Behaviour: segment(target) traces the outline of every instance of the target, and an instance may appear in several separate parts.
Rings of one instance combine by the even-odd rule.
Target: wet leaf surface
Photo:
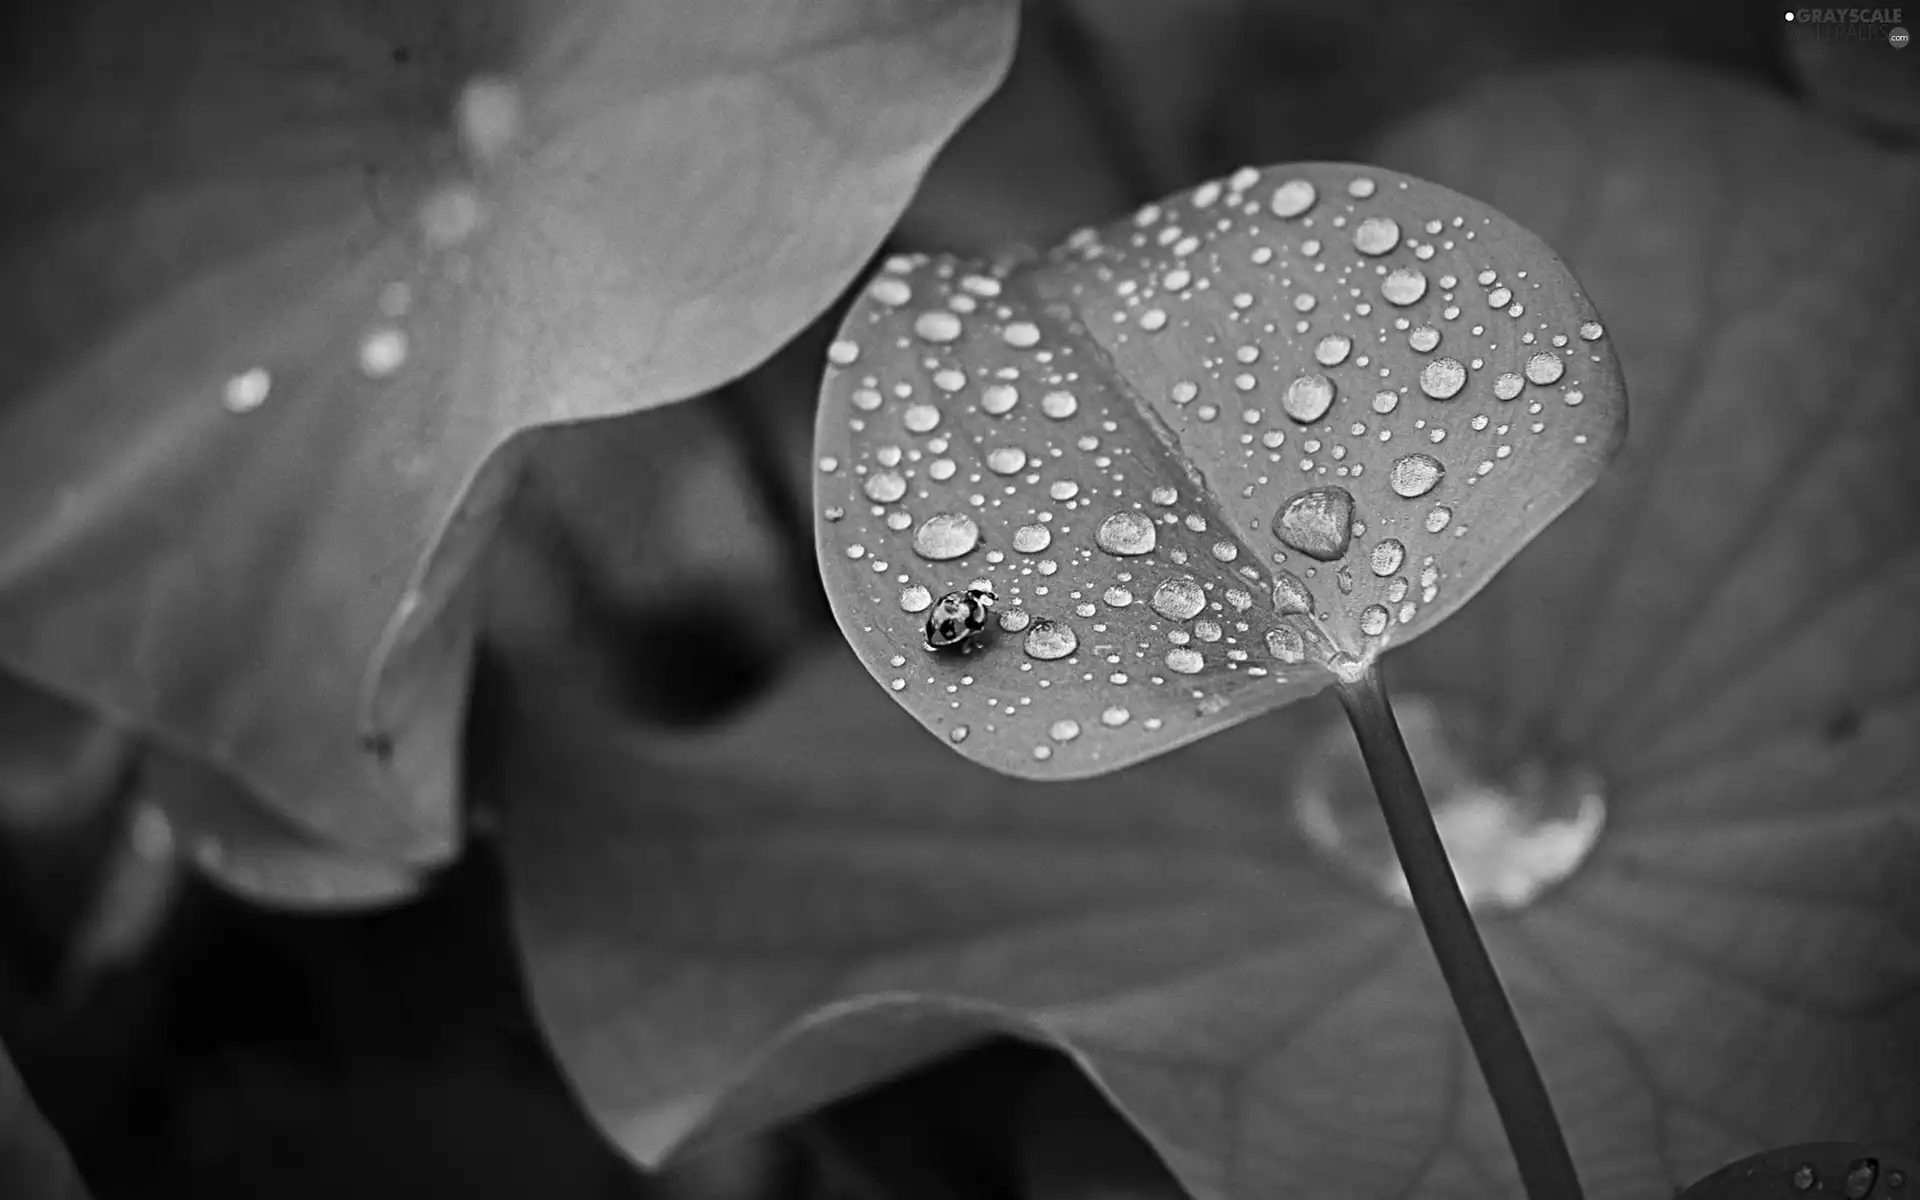
[[[1889,1147],[1850,1143],[1812,1143],[1779,1148],[1732,1163],[1690,1186],[1675,1200],[1796,1200],[1800,1197],[1844,1197],[1848,1200],[1900,1200],[1909,1193],[1909,1181],[1920,1182],[1920,1160]]]
[[[1038,265],[897,257],[869,284],[830,350],[815,443],[820,565],[840,626],[872,672],[928,729],[971,758],[1020,775],[1067,779],[1122,767],[1324,688],[1332,659],[1365,662],[1441,622],[1595,479],[1626,430],[1626,401],[1605,325],[1543,243],[1481,203],[1409,177],[1367,168],[1312,163],[1240,172],[1073,239]],[[951,598],[976,634],[930,639]]]
[[[88,1193],[76,1172],[66,1150],[38,1110],[4,1049],[0,1049],[0,1193],[12,1200],[86,1200]]]
[[[1635,426],[1615,469],[1456,617],[1385,662],[1400,696],[1423,694],[1507,728],[1510,747],[1571,746],[1606,779],[1608,823],[1580,872],[1531,906],[1485,923],[1594,1200],[1657,1197],[1749,1152],[1813,1139],[1899,1138],[1918,1123],[1920,769],[1912,737],[1920,636],[1905,614],[1920,574],[1914,525],[1920,433],[1909,220],[1920,177],[1861,141],[1737,84],[1663,70],[1596,70],[1502,85],[1413,126],[1381,152],[1383,162],[1478,193],[1561,247],[1592,290],[1634,386]],[[841,650],[823,654],[735,727],[692,739],[626,732],[620,716],[544,692],[523,696],[528,740],[505,746],[500,788],[520,799],[507,833],[520,930],[539,1012],[580,1093],[605,1128],[639,1158],[790,1112],[996,1031],[1067,1047],[1194,1195],[1517,1196],[1500,1133],[1414,917],[1330,872],[1287,817],[1291,755],[1341,718],[1324,696],[1100,780],[1035,785],[970,764],[924,737]]]
[[[998,80],[1011,45],[1010,5],[709,4],[192,4],[158,22],[143,6],[109,1],[45,7],[9,36],[37,65],[9,74],[4,139],[14,166],[0,208],[9,333],[0,386],[0,661],[49,688],[146,730],[270,805],[274,819],[363,853],[430,862],[454,844],[454,753],[473,617],[464,578],[513,476],[502,442],[525,425],[641,409],[699,393],[749,368],[798,330],[854,275],[898,215],[934,148]]]

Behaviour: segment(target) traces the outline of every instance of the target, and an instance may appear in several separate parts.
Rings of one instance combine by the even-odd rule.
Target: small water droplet
[[[384,378],[393,374],[404,364],[409,352],[408,335],[396,328],[384,328],[368,334],[361,342],[359,348],[359,365],[362,372],[370,378]]]
[[[1317,199],[1316,190],[1311,182],[1296,179],[1285,182],[1275,189],[1269,201],[1269,209],[1275,216],[1288,219],[1300,216],[1311,208]]]
[[[926,610],[932,605],[932,597],[929,589],[920,585],[912,585],[902,589],[900,596],[900,605],[903,611],[910,613],[918,613]]]
[[[1448,525],[1452,517],[1452,510],[1446,505],[1436,505],[1427,515],[1425,519],[1425,527],[1429,533],[1441,533]]]
[[[1411,499],[1424,495],[1433,489],[1445,473],[1445,468],[1436,458],[1423,453],[1416,453],[1403,456],[1394,461],[1389,472],[1389,484],[1399,496]]]
[[[908,407],[902,414],[902,424],[911,432],[917,434],[928,434],[939,425],[941,418],[939,409],[929,404],[917,404]]]
[[[1013,548],[1022,553],[1037,553],[1048,548],[1051,542],[1051,534],[1045,526],[1037,524],[1028,524],[1018,527],[1013,536]]]
[[[1384,415],[1392,413],[1397,406],[1398,398],[1397,393],[1382,390],[1374,395],[1372,402],[1372,409],[1377,413]]]
[[[1499,375],[1493,384],[1493,393],[1499,400],[1508,401],[1515,399],[1523,390],[1524,382],[1519,373],[1507,372]]]
[[[1206,601],[1204,589],[1194,579],[1182,577],[1164,581],[1157,586],[1149,602],[1151,608],[1164,618],[1176,621],[1184,621],[1192,618],[1205,608]]]
[[[1382,606],[1376,604],[1367,606],[1362,612],[1359,619],[1359,627],[1364,635],[1377,637],[1386,630],[1390,621],[1390,613]]]
[[[1104,601],[1111,607],[1122,608],[1130,606],[1135,599],[1130,589],[1117,585],[1107,588],[1103,595]]]
[[[1322,561],[1334,561],[1343,556],[1350,542],[1354,500],[1349,492],[1337,485],[1304,490],[1291,497],[1276,515],[1273,522],[1274,535],[1290,548]]]
[[[1812,1165],[1802,1164],[1795,1172],[1792,1178],[1793,1186],[1798,1190],[1810,1190],[1818,1180]]]
[[[1137,512],[1125,511],[1109,515],[1096,531],[1096,543],[1105,552],[1119,556],[1137,556],[1153,552],[1157,539],[1155,526],[1149,518]]]
[[[1398,268],[1388,274],[1381,284],[1381,293],[1386,300],[1397,306],[1406,306],[1418,302],[1424,295],[1428,286],[1428,280],[1424,273],[1416,268]]]
[[[1003,415],[1012,410],[1018,399],[1018,392],[1014,387],[1004,384],[995,384],[987,386],[982,393],[980,405],[983,411],[991,415]]]
[[[1204,668],[1204,658],[1201,653],[1188,647],[1175,647],[1167,652],[1165,659],[1166,664],[1169,669],[1181,674],[1196,674]]]
[[[1362,221],[1355,229],[1353,236],[1353,245],[1359,252],[1371,256],[1385,255],[1398,245],[1401,236],[1399,226],[1393,219],[1382,216],[1374,216]]]
[[[1859,1159],[1851,1163],[1845,1181],[1845,1196],[1850,1200],[1862,1200],[1869,1195],[1878,1179],[1879,1167],[1878,1161],[1874,1159]]]
[[[1604,328],[1599,321],[1590,320],[1581,324],[1578,330],[1578,334],[1583,340],[1592,341],[1600,339],[1604,334]]]
[[[1004,632],[1017,633],[1028,628],[1031,621],[1031,615],[1021,608],[1009,608],[1001,612],[998,621],[1000,627]]]
[[[1018,447],[998,447],[989,452],[986,459],[989,470],[1003,476],[1016,474],[1024,468],[1027,462],[1027,456],[1024,450]]]
[[[1440,332],[1434,327],[1429,325],[1421,325],[1408,333],[1408,343],[1411,349],[1421,353],[1427,353],[1437,348],[1441,340]]]
[[[858,360],[860,351],[857,343],[844,338],[833,341],[828,348],[828,358],[831,363],[840,366],[850,365]]]
[[[1033,621],[1024,643],[1025,652],[1033,658],[1045,661],[1058,660],[1072,654],[1078,647],[1077,635],[1071,626],[1045,618]]]
[[[1162,485],[1153,489],[1150,495],[1151,501],[1157,505],[1168,506],[1175,504],[1178,499],[1178,492],[1174,487]]]
[[[1082,731],[1077,721],[1070,719],[1062,719],[1053,723],[1049,730],[1049,737],[1056,742],[1063,743],[1069,742],[1077,738]]]
[[[1321,419],[1331,407],[1335,394],[1335,385],[1325,375],[1314,373],[1300,376],[1290,383],[1282,397],[1282,409],[1293,420],[1302,424],[1311,424]]]
[[[1559,380],[1564,373],[1564,363],[1557,355],[1549,351],[1544,351],[1535,354],[1528,359],[1524,369],[1527,379],[1538,385],[1549,385]]]
[[[869,296],[877,302],[890,306],[897,307],[908,303],[912,297],[911,287],[905,280],[893,275],[881,275],[872,281],[867,290]]]
[[[1374,546],[1369,557],[1369,565],[1374,574],[1383,578],[1394,575],[1400,568],[1404,560],[1405,554],[1405,545],[1396,539],[1388,538],[1381,541]]]
[[[1283,614],[1310,614],[1314,605],[1312,594],[1304,582],[1294,573],[1282,570],[1276,573],[1273,594],[1273,604],[1277,611]]]
[[[1126,724],[1130,719],[1131,714],[1125,707],[1113,706],[1104,710],[1101,715],[1102,724],[1111,728],[1117,728]]]
[[[887,504],[896,502],[903,498],[907,489],[906,481],[898,472],[887,471],[869,475],[863,486],[864,493],[876,503]]]
[[[1444,400],[1455,396],[1464,386],[1467,376],[1466,368],[1458,360],[1443,357],[1429,361],[1424,366],[1420,375],[1420,387],[1424,394],[1436,400]]]
[[[966,725],[957,726],[950,730],[948,735],[951,742],[957,743],[964,742],[969,735],[969,729]]]
[[[1016,321],[1008,324],[1002,331],[1002,339],[1006,344],[1015,348],[1030,348],[1040,341],[1040,332],[1037,326],[1030,322]]]
[[[954,341],[960,336],[963,327],[959,317],[945,310],[931,310],[920,314],[915,320],[913,328],[917,336],[926,341],[937,343],[946,343]]]
[[[929,560],[942,561],[960,557],[972,551],[978,545],[979,533],[977,524],[965,514],[940,513],[929,517],[915,530],[913,542],[916,553]]]
[[[268,397],[271,386],[271,376],[265,369],[253,368],[235,375],[226,381],[222,393],[222,402],[225,408],[234,413],[250,412],[260,407]]]
[[[1491,308],[1505,308],[1512,300],[1512,294],[1510,290],[1504,287],[1499,287],[1490,291],[1487,296],[1487,302]]]

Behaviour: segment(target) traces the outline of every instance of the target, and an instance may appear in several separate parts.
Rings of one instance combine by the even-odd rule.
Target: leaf
[[[1909,1178],[1920,1181],[1920,1161],[1887,1148],[1847,1143],[1817,1143],[1784,1147],[1734,1162],[1691,1186],[1675,1200],[1795,1200],[1808,1194],[1845,1196],[1850,1200],[1899,1200]]]
[[[64,1146],[37,1109],[6,1052],[0,1048],[0,1194],[12,1200],[84,1200],[89,1194],[78,1176]]]
[[[1406,129],[1382,159],[1440,180],[1472,186],[1567,249],[1604,311],[1635,389],[1635,429],[1610,475],[1454,619],[1385,663],[1403,699],[1421,693],[1510,729],[1520,750],[1579,754],[1606,780],[1609,818],[1585,865],[1522,912],[1484,922],[1594,1200],[1657,1197],[1745,1153],[1811,1139],[1904,1141],[1920,1122],[1914,997],[1920,993],[1920,763],[1911,733],[1920,685],[1920,633],[1906,616],[1920,573],[1913,315],[1915,169],[1740,83],[1663,68],[1595,69],[1499,84]],[[1515,1197],[1503,1141],[1416,921],[1328,870],[1285,814],[1301,747],[1342,720],[1325,696],[1101,780],[1042,785],[1004,778],[935,747],[837,651],[825,653],[733,728],[681,740],[623,732],[621,715],[544,691],[524,695],[493,786],[518,799],[505,839],[531,988],[542,1022],[584,1101],[610,1135],[643,1161],[785,1115],[994,1031],[1065,1047],[1195,1196]]]
[[[1068,779],[1123,767],[1322,689],[1341,660],[1365,662],[1441,622],[1594,481],[1626,430],[1625,398],[1609,340],[1572,278],[1540,241],[1486,206],[1416,179],[1370,168],[1315,163],[1236,173],[1073,240],[1037,265],[896,257],[869,286],[830,351],[816,436],[820,566],[840,625],[873,674],[922,723],[970,758],[1019,775]],[[925,631],[968,588],[993,592],[999,616],[975,637],[936,652]]]
[[[9,334],[0,369],[0,662],[196,757],[310,837],[417,863],[444,859],[455,841],[455,751],[473,617],[465,576],[513,479],[506,439],[527,425],[641,409],[699,393],[747,369],[799,329],[860,269],[903,207],[935,147],[1000,78],[1013,39],[1011,4],[699,3],[448,4],[258,4],[201,0],[156,23],[143,6],[101,0],[37,9],[36,26],[10,39],[50,66],[9,73],[4,137],[13,165],[0,206]]]

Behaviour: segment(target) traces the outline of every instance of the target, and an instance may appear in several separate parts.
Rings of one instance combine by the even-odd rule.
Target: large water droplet
[[[1394,461],[1389,470],[1389,482],[1393,491],[1404,498],[1416,498],[1429,492],[1434,488],[1445,473],[1444,466],[1432,456],[1422,453],[1415,453],[1402,456]]]
[[[1287,664],[1297,664],[1305,660],[1305,642],[1299,630],[1290,625],[1283,625],[1268,632],[1266,639],[1268,650],[1274,657]]]
[[[1537,385],[1549,385],[1559,380],[1564,373],[1564,362],[1553,352],[1541,352],[1529,357],[1524,369],[1527,379]]]
[[[1077,399],[1071,391],[1055,390],[1043,394],[1040,404],[1042,411],[1047,417],[1057,420],[1063,420],[1073,415],[1077,410]]]
[[[1314,354],[1317,362],[1323,366],[1336,366],[1345,361],[1351,351],[1353,339],[1343,334],[1329,334],[1321,339],[1316,345]]]
[[[1207,605],[1203,587],[1193,579],[1184,577],[1164,581],[1157,586],[1149,602],[1154,611],[1169,620],[1184,621],[1196,616]]]
[[[1153,522],[1141,513],[1124,511],[1107,516],[1096,532],[1096,542],[1103,551],[1119,556],[1137,556],[1153,552],[1158,537]]]
[[[1307,585],[1294,573],[1283,570],[1276,573],[1273,591],[1273,605],[1280,614],[1311,614],[1314,604],[1314,599]]]
[[[1049,730],[1049,736],[1052,740],[1062,743],[1069,742],[1079,737],[1082,729],[1077,721],[1070,719],[1062,719],[1053,723]]]
[[[1013,386],[1005,384],[995,384],[987,386],[982,392],[980,404],[982,410],[990,415],[999,416],[1011,411],[1018,400],[1018,392]]]
[[[940,513],[929,517],[914,531],[914,550],[922,557],[937,561],[953,559],[971,552],[978,545],[979,533],[977,524],[969,517],[963,514]]]
[[[1324,374],[1313,373],[1300,376],[1291,382],[1282,397],[1282,410],[1293,420],[1302,424],[1311,424],[1321,419],[1329,409],[1335,396],[1335,385]]]
[[[230,412],[243,413],[253,411],[265,402],[271,389],[271,376],[265,369],[254,368],[236,375],[227,380],[222,393],[222,403]]]
[[[1603,784],[1597,773],[1558,754],[1546,738],[1528,739],[1524,759],[1500,757],[1493,729],[1464,703],[1441,706],[1415,693],[1395,699],[1403,735],[1427,794],[1456,876],[1470,906],[1481,911],[1522,909],[1579,868],[1600,838],[1607,816]],[[1371,781],[1345,721],[1330,721],[1301,758],[1294,784],[1295,816],[1311,843],[1329,858],[1399,904],[1411,906],[1411,898],[1378,807]]]
[[[1283,218],[1292,218],[1300,216],[1310,209],[1316,201],[1317,193],[1312,183],[1298,179],[1285,182],[1275,189],[1270,199],[1269,208],[1274,215]]]
[[[942,417],[939,409],[929,404],[916,404],[908,407],[902,414],[902,423],[911,432],[917,434],[931,433],[939,424]]]
[[[1048,661],[1064,658],[1076,651],[1078,644],[1077,635],[1071,626],[1045,618],[1033,621],[1024,643],[1025,652],[1033,658]]]
[[[1467,375],[1464,365],[1452,358],[1439,358],[1427,362],[1422,369],[1420,376],[1420,388],[1429,397],[1438,400],[1448,399],[1456,395],[1465,384]]]
[[[1273,528],[1276,537],[1290,548],[1322,561],[1334,561],[1344,555],[1350,540],[1353,511],[1353,497],[1343,487],[1327,486],[1305,490],[1290,498],[1275,517]]]
[[[1427,515],[1424,521],[1424,526],[1429,533],[1440,533],[1448,526],[1452,517],[1452,509],[1445,505],[1436,505]]]
[[[1405,554],[1405,545],[1396,539],[1388,538],[1376,543],[1369,556],[1369,565],[1374,574],[1383,578],[1394,575],[1400,568],[1404,560]]]
[[[1384,255],[1398,245],[1400,238],[1400,227],[1392,218],[1377,216],[1367,218],[1356,227],[1353,236],[1354,247],[1362,253],[1372,256]]]
[[[958,316],[944,310],[933,310],[922,313],[915,319],[914,330],[917,336],[929,342],[945,343],[955,341],[962,333],[962,324]]]
[[[1406,306],[1417,302],[1424,296],[1428,285],[1427,277],[1417,268],[1399,268],[1389,273],[1382,283],[1381,290],[1383,297],[1396,306]]]
[[[1188,647],[1175,647],[1167,652],[1165,659],[1166,664],[1169,669],[1181,674],[1196,674],[1204,668],[1204,658],[1201,653]]]
[[[1037,524],[1026,524],[1017,528],[1013,536],[1013,545],[1016,550],[1023,553],[1037,553],[1048,548],[1051,542],[1051,534],[1045,526]]]
[[[1425,325],[1414,328],[1408,335],[1409,346],[1418,352],[1425,353],[1430,352],[1438,346],[1441,340],[1440,332],[1432,326]]]
[[[1367,606],[1362,612],[1359,619],[1359,626],[1363,634],[1377,637],[1385,631],[1390,621],[1390,613],[1382,606],[1376,604]]]

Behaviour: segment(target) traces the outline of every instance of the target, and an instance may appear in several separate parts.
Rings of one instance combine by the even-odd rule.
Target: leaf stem
[[[1509,1141],[1529,1200],[1580,1200],[1582,1193],[1560,1126],[1514,1011],[1459,887],[1398,725],[1378,666],[1371,665],[1335,687],[1353,728],[1417,910]]]

